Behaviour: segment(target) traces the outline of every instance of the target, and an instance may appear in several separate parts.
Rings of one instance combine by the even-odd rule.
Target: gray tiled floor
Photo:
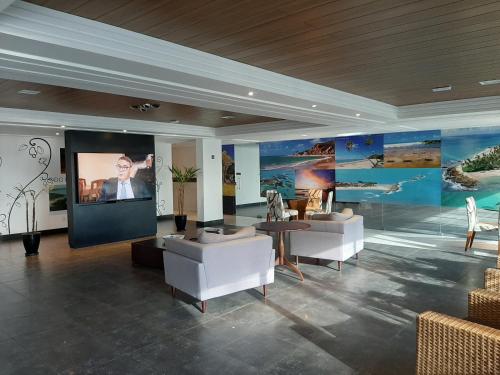
[[[162,272],[131,266],[128,242],[73,251],[67,248],[66,235],[54,235],[43,238],[41,252],[37,258],[24,258],[20,241],[0,242],[0,374],[162,374],[263,374],[409,374],[414,372],[416,314],[425,310],[435,310],[457,316],[466,315],[467,290],[481,286],[483,269],[494,264],[495,243],[477,242],[475,254],[463,254],[463,239],[424,235],[366,230],[366,247],[358,261],[349,260],[341,272],[334,270],[335,264],[302,265],[306,281],[302,282],[279,268],[267,302],[263,300],[259,290],[246,291],[208,301],[208,313],[202,315],[189,297],[182,295],[173,300],[164,282]],[[172,231],[171,222],[161,222],[159,233]],[[249,218],[227,218],[234,224],[248,224]]]

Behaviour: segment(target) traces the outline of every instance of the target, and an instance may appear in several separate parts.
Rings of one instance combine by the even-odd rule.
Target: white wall
[[[236,205],[249,204],[263,202],[265,202],[265,198],[260,197],[260,161],[259,144],[243,144],[239,145],[235,145],[235,153],[236,191]]]
[[[172,164],[178,167],[183,168],[196,167],[196,145],[194,141],[185,142],[172,145]],[[197,185],[196,181],[191,183],[187,183],[185,187],[185,194],[184,211],[197,212]],[[174,183],[173,200],[174,208],[174,212],[177,212],[177,198],[176,193],[177,183]]]
[[[156,178],[156,189],[157,211],[157,216],[167,215],[171,215],[174,213],[173,206],[173,189],[171,172],[169,171],[168,167],[172,165],[172,145],[168,143],[155,139],[155,156]]]
[[[36,136],[5,134],[0,134],[0,235],[8,234],[8,223],[9,209],[13,207],[10,220],[11,228],[10,234],[22,233],[26,231],[25,206],[23,199],[18,200],[17,204],[13,206],[14,199],[18,194],[14,186],[24,186],[42,171],[45,165],[39,163],[48,160],[49,149],[45,143],[39,141],[32,147],[28,142]],[[51,160],[46,171],[48,178],[40,176],[31,183],[30,187],[37,191],[44,189],[37,200],[37,212],[38,230],[46,230],[67,227],[67,211],[49,211],[49,197],[48,190],[51,185],[66,185],[65,175],[60,173],[60,148],[65,148],[63,136],[39,136],[49,143],[52,153]],[[172,181],[168,167],[172,162],[171,144],[156,140],[155,143],[156,153],[155,157],[157,178],[157,216],[173,214]]]
[[[14,199],[19,194],[15,187],[25,186],[32,180],[28,188],[38,191],[43,190],[36,203],[37,213],[38,230],[46,230],[67,227],[67,211],[49,211],[49,197],[48,190],[51,185],[66,185],[65,175],[60,173],[60,148],[64,148],[64,136],[44,136],[40,137],[47,141],[51,150],[51,159],[46,170],[47,176],[38,176],[46,166],[41,163],[47,162],[50,154],[48,145],[39,140],[33,140],[34,144],[29,144],[32,136],[0,134],[0,156],[1,160],[0,171],[0,234],[8,234],[9,211],[12,206],[10,221],[10,234],[26,232],[25,202],[22,197],[13,205]]]
[[[198,175],[197,184],[197,208],[198,221],[205,222],[216,220],[223,220],[222,196],[223,192],[222,173],[222,147],[220,139],[196,139],[196,166],[201,170]]]

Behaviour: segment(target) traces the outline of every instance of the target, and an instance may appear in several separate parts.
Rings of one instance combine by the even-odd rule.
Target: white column
[[[171,215],[174,213],[173,206],[173,188],[172,175],[169,169],[172,164],[172,145],[156,137],[155,138],[156,183],[157,216]]]
[[[197,179],[197,214],[199,222],[206,222],[223,219],[222,196],[223,192],[222,177],[221,142],[219,139],[196,139],[196,167],[200,169]]]

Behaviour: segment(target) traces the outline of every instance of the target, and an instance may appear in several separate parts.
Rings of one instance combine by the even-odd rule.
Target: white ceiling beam
[[[63,126],[65,130],[71,129],[82,130],[121,132],[125,130],[130,133],[150,134],[161,136],[189,138],[211,138],[215,136],[215,130],[211,128],[193,125],[178,123],[174,124],[159,122],[106,117],[81,115],[62,113],[6,108],[0,108],[0,126],[6,128],[39,127],[59,129]]]

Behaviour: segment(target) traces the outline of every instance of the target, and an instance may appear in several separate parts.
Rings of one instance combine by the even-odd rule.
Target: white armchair
[[[340,271],[343,262],[353,256],[358,257],[358,253],[364,248],[364,233],[363,216],[355,215],[344,221],[308,220],[307,223],[311,225],[310,229],[303,231],[290,232],[290,254],[296,256],[297,266],[299,256],[321,259],[336,260]]]
[[[272,237],[265,235],[258,234],[254,236],[222,242],[204,244],[187,240],[171,238],[165,239],[164,266],[166,283],[172,287],[172,293],[175,297],[175,290],[178,289],[202,302],[202,312],[206,312],[207,300],[232,293],[252,288],[264,286],[264,297],[266,293],[265,286],[274,282],[274,274],[275,254],[272,245]]]

